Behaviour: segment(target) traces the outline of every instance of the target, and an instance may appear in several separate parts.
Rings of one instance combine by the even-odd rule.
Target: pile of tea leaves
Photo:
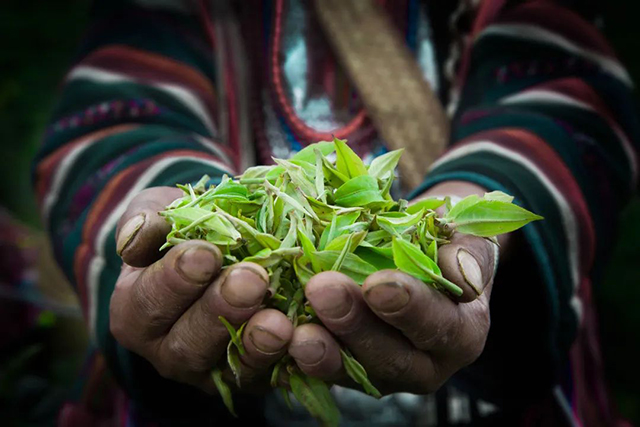
[[[512,197],[500,192],[468,196],[452,206],[449,199],[424,199],[412,204],[404,200],[393,200],[390,193],[402,150],[391,151],[375,159],[367,167],[342,139],[309,145],[289,159],[274,159],[276,165],[251,167],[234,179],[224,176],[218,185],[208,185],[210,178],[206,175],[195,185],[179,185],[185,194],[160,213],[173,227],[162,249],[193,239],[204,240],[217,245],[224,254],[224,267],[243,261],[259,264],[268,271],[270,279],[270,297],[264,306],[284,312],[294,325],[320,321],[305,298],[304,287],[312,276],[323,271],[339,271],[361,285],[369,275],[383,269],[398,269],[453,297],[461,296],[462,289],[444,277],[438,265],[438,248],[448,243],[455,232],[494,239],[497,235],[513,231],[540,217],[512,203]],[[298,401],[324,425],[338,425],[339,412],[325,382],[303,374],[290,356],[284,356],[273,368],[272,385],[281,389],[288,403],[290,390]],[[370,381],[363,366],[344,348],[341,352],[346,373],[368,394],[380,398],[380,393]],[[240,357],[245,351],[242,344],[243,324],[237,329],[221,317],[231,336],[225,362],[235,374],[239,387]],[[226,406],[234,413],[230,387],[223,381],[221,373],[225,367],[223,363],[211,373]],[[287,388],[279,387],[281,376],[286,376]]]

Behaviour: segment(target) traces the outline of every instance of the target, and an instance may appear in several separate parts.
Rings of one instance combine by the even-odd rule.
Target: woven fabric
[[[425,79],[412,54],[388,18],[373,0],[316,0],[314,4],[320,22],[357,88],[369,115],[390,149],[404,148],[408,153],[400,160],[401,177],[405,186],[413,188],[421,182],[433,161],[441,154],[448,140],[448,122],[438,99]]]

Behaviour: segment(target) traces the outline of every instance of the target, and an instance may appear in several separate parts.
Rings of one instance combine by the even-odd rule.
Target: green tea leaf
[[[272,250],[279,249],[282,242],[273,236],[273,235],[265,233],[257,233],[255,237],[258,242],[264,247]]]
[[[217,197],[224,196],[241,199],[247,199],[248,195],[248,189],[243,185],[239,183],[233,181],[229,179],[216,186],[214,190],[211,194],[211,198],[215,198]]]
[[[456,296],[460,296],[463,292],[461,288],[441,276],[441,270],[435,262],[414,245],[402,239],[394,238],[392,245],[394,260],[395,264],[400,270],[417,278],[427,283],[436,283],[443,287]]]
[[[320,200],[307,196],[306,198],[310,205],[313,210],[321,220],[327,221],[331,221],[332,216],[343,208],[339,206],[333,206],[326,203]]]
[[[291,159],[296,160],[304,161],[310,163],[315,163],[315,150],[318,150],[323,156],[327,156],[336,150],[335,146],[333,141],[322,141],[315,143],[311,144],[304,148],[294,155]]]
[[[265,180],[271,183],[274,183],[278,181],[286,172],[285,168],[281,166],[275,166],[265,175]]]
[[[229,224],[233,224],[237,230],[242,230],[251,237],[255,238],[258,232],[253,226],[246,221],[238,217],[234,217],[234,216],[224,211],[217,207],[216,206],[216,211],[222,218],[227,220]]]
[[[220,235],[225,236],[236,241],[242,237],[232,224],[227,220],[219,215],[215,215],[210,211],[197,207],[185,207],[161,212],[162,217],[169,218],[177,224],[185,227],[190,225],[195,222],[200,227],[214,231]],[[205,217],[205,221],[201,220]]]
[[[293,265],[297,278],[304,287],[307,283],[315,273],[312,270],[308,269],[304,263],[302,258],[295,258]]]
[[[335,138],[334,139],[337,157],[336,162],[336,167],[338,171],[348,178],[353,178],[368,174],[368,171],[360,157],[347,145],[345,141]]]
[[[243,174],[238,176],[238,180],[248,179],[265,178],[268,172],[269,172],[274,168],[271,166],[259,165],[261,166],[256,166],[247,168]]]
[[[292,391],[297,400],[308,410],[311,415],[320,420],[323,426],[337,427],[339,423],[340,415],[339,411],[330,393],[329,388],[322,380],[302,374],[294,372],[289,376],[289,382]]]
[[[345,246],[349,243],[347,251],[352,252],[357,248],[364,239],[367,233],[366,231],[359,231],[351,233],[344,234],[334,239],[328,243],[325,249],[328,250],[342,251]]]
[[[382,270],[389,269],[395,270],[397,268],[394,262],[392,257],[388,257],[378,252],[378,248],[372,247],[365,247],[361,246],[356,249],[355,254],[363,260],[374,267],[378,271]]]
[[[473,203],[467,203],[464,209],[456,210],[458,205],[454,206],[451,212],[447,215],[446,220],[449,226],[458,232],[483,237],[492,237],[497,235],[511,232],[520,228],[532,221],[543,219],[541,216],[534,214],[519,206],[506,202],[495,200],[485,200],[477,198]]]
[[[230,238],[226,236],[222,236],[214,231],[210,231],[205,235],[204,239],[210,243],[220,246],[225,246],[234,245],[238,243],[238,241]],[[175,242],[175,245],[181,242]],[[186,241],[185,239],[180,241]]]
[[[218,318],[223,325],[225,326],[229,333],[232,342],[237,348],[240,354],[243,355],[245,354],[245,350],[241,338],[241,334],[237,332],[235,328],[227,321],[225,317],[219,315]]]
[[[356,223],[360,216],[360,211],[354,211],[349,213],[339,214],[336,215],[336,221],[335,225],[336,233],[334,236],[338,236],[343,234],[351,226]]]
[[[388,175],[393,173],[405,149],[399,149],[384,154],[375,158],[371,163],[368,169],[368,174],[373,177],[377,179],[384,179]]]
[[[279,389],[287,407],[290,409],[288,410],[293,410],[293,406],[289,395],[289,391],[283,387],[280,387]]]
[[[438,262],[438,254],[437,241],[433,240],[428,247],[426,254],[437,264]]]
[[[315,176],[315,164],[313,160],[313,159],[309,162],[310,161],[305,161],[294,159],[290,159],[289,161],[290,163],[299,167],[303,170],[307,177],[311,180],[313,180]]]
[[[470,195],[457,202],[456,204],[451,206],[444,218],[447,219],[456,217],[457,215],[468,207],[471,206],[481,200],[479,196],[475,195]]]
[[[357,222],[349,226],[347,226],[341,229],[341,233],[348,233],[346,234],[358,233],[363,232],[369,229],[371,225],[369,222]]]
[[[241,364],[238,350],[233,341],[230,341],[227,347],[227,361],[230,368],[234,375],[236,382],[237,387],[240,388],[241,386],[240,378],[241,372]]]
[[[360,258],[356,254],[347,253],[344,258],[342,265],[339,271],[353,279],[357,284],[362,284],[367,277],[377,271],[377,269]],[[342,252],[334,251],[324,251],[315,252],[321,265],[322,271],[330,271],[340,256]]]
[[[376,230],[374,231],[369,231],[365,239],[366,242],[373,246],[377,246],[382,242],[386,240],[389,241],[391,240],[391,236],[388,231],[384,230]]]
[[[237,418],[237,414],[235,412],[232,398],[231,391],[229,387],[222,378],[222,374],[220,370],[216,368],[212,372],[212,378],[217,389],[225,405],[229,411],[233,416]]]
[[[196,192],[204,192],[206,189],[206,185],[211,179],[209,175],[205,174],[200,179],[195,185],[194,187],[193,187]]]
[[[347,373],[354,381],[362,386],[366,393],[379,399],[383,396],[381,394],[373,385],[369,379],[365,369],[350,353],[348,353],[341,349],[340,352],[342,357],[343,365]]]
[[[301,203],[289,195],[269,183],[270,182],[265,181],[265,187],[269,190],[273,192],[277,197],[290,206],[296,210],[301,214],[306,214],[317,220],[319,219],[315,213],[312,209],[306,210]]]
[[[283,248],[274,250],[264,249],[251,256],[244,258],[244,262],[252,262],[260,265],[266,268],[272,267],[278,264],[282,260],[286,258],[292,258],[300,255],[303,253],[301,247],[296,247],[292,248]]]
[[[492,191],[494,192],[485,193],[483,198],[486,200],[493,200],[500,201],[508,203],[510,203],[513,201],[514,197],[507,194],[501,191]]]
[[[282,359],[280,362],[276,363],[272,371],[271,379],[270,380],[270,384],[272,388],[277,388],[279,383],[279,376],[280,370],[283,364],[282,363]]]
[[[319,149],[314,150],[316,163],[315,178],[315,184],[317,195],[321,202],[326,203],[326,195],[324,181],[325,180],[322,160],[323,156]]]
[[[375,202],[384,202],[380,191],[376,179],[367,175],[362,175],[351,179],[337,189],[335,193],[335,201],[338,206],[355,207],[367,206]]]
[[[349,234],[347,238],[346,244],[345,244],[340,252],[340,254],[333,265],[331,269],[333,271],[340,271],[340,268],[341,269],[346,256],[349,252],[350,246],[351,246],[351,242],[353,239],[353,234]]]
[[[323,163],[323,170],[326,180],[334,187],[338,187],[350,179],[348,175],[343,174],[327,159],[323,157],[322,161]]]
[[[392,203],[393,199],[390,194],[393,183],[395,179],[395,175],[391,174],[388,179],[385,180],[384,183],[381,193],[382,197],[386,200]]]
[[[328,242],[332,241],[336,237],[339,235],[339,231],[337,223],[339,217],[334,213],[330,222],[329,226],[324,229],[319,241],[318,246],[318,250],[324,250]]]
[[[291,299],[289,307],[287,313],[287,317],[292,321],[294,329],[297,325],[297,320],[301,310],[303,310],[303,303],[302,301],[304,297],[304,291],[302,288],[298,288]]]
[[[320,194],[316,190],[315,183],[310,180],[305,173],[301,167],[285,160],[278,159],[274,159],[276,162],[278,164],[285,168],[291,180],[291,182],[301,189],[303,193],[311,197],[316,197]]]
[[[417,212],[423,209],[426,210],[435,210],[444,205],[445,202],[444,199],[431,198],[427,198],[419,201],[408,206],[406,212],[412,214]]]
[[[293,215],[290,217],[291,221],[289,231],[283,240],[280,247],[284,249],[287,248],[291,248],[295,246],[298,238],[297,233],[297,222],[296,217],[297,216]]]
[[[305,211],[309,213],[309,216],[319,223],[323,221],[316,215],[307,198],[300,188],[295,188],[294,197],[298,200],[305,210]]]
[[[311,261],[312,267],[315,273],[319,273],[321,270],[321,266],[316,256],[316,249],[311,241],[308,236],[304,232],[300,232],[298,235],[299,240],[302,246],[303,250],[306,255]]]
[[[424,214],[424,210],[421,210],[413,214],[397,212],[391,212],[380,214],[376,216],[376,222],[382,227],[383,224],[388,226],[394,229],[405,229],[412,226],[416,225],[422,218]]]

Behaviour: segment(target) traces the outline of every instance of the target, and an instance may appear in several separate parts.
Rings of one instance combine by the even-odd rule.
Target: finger
[[[154,262],[162,256],[158,249],[163,245],[170,230],[170,225],[157,213],[163,210],[172,202],[183,195],[179,188],[167,187],[154,187],[142,191],[130,204],[118,222],[116,234],[116,244],[117,252],[126,264],[137,267],[145,267]]]
[[[111,298],[110,309],[111,332],[123,345],[131,350],[143,351],[145,345],[163,335],[169,330],[171,326],[194,301],[202,295],[208,285],[219,272],[222,264],[222,256],[217,246],[201,241],[190,241],[178,245],[170,250],[165,257],[146,269],[124,267]]]
[[[379,318],[400,331],[420,350],[429,352],[438,360],[445,360],[447,366],[458,368],[470,363],[478,357],[483,349],[489,327],[488,307],[478,301],[473,306],[469,304],[459,305],[452,301],[445,295],[411,276],[395,270],[382,270],[368,277],[363,284],[363,290],[366,302]],[[467,308],[474,309],[474,322],[467,315]]]
[[[208,373],[225,354],[227,344],[230,338],[228,331],[218,316],[223,317],[237,329],[241,325],[252,317],[259,309],[268,289],[268,274],[262,267],[251,263],[239,263],[228,268],[176,322],[155,351],[156,368],[164,376],[185,382],[199,381],[203,378],[209,384]]]
[[[243,369],[241,382],[251,382],[257,377],[264,376],[267,372],[267,368],[279,361],[286,352],[288,345],[292,338],[294,331],[293,325],[286,315],[279,311],[272,309],[264,309],[255,314],[249,321],[243,334],[243,343],[246,353],[240,357],[247,369]]]
[[[305,292],[308,300],[327,329],[349,348],[356,358],[376,380],[374,384],[382,390],[403,391],[418,393],[428,393],[438,388],[442,382],[435,371],[431,358],[427,354],[416,349],[403,334],[380,319],[369,309],[363,298],[361,290],[349,277],[337,272],[323,272],[313,277],[306,285]],[[399,384],[401,390],[396,389]]]
[[[490,295],[491,287],[497,263],[497,246],[492,242],[486,239],[469,235],[455,234],[450,243],[440,247],[438,251],[438,263],[444,276],[457,285],[463,290],[463,295],[456,299],[460,302],[469,302],[474,300],[484,293],[487,299]]]
[[[292,339],[287,352],[295,359],[296,363],[301,370],[308,375],[320,378],[326,380],[335,380],[342,376],[343,372],[342,361],[340,351],[340,346],[333,336],[322,326],[315,324],[306,324],[298,327],[294,330]]]

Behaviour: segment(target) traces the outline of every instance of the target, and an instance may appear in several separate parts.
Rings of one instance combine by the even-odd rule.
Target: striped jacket
[[[62,92],[34,166],[34,185],[58,263],[76,288],[94,347],[73,400],[61,409],[60,425],[151,425],[212,417],[224,426],[227,415],[220,402],[161,378],[146,361],[122,348],[109,333],[109,299],[122,264],[115,251],[115,224],[131,199],[143,188],[194,181],[206,173],[212,176],[238,172],[249,165],[270,162],[271,156],[285,157],[309,143],[334,135],[347,139],[358,153],[368,159],[386,151],[356,92],[328,44],[305,0],[257,0],[202,2],[147,0],[96,1],[92,23],[75,62],[65,79]],[[445,180],[464,180],[513,194],[519,204],[547,218],[523,229],[521,251],[499,270],[492,298],[492,327],[484,355],[474,364],[458,373],[435,397],[391,396],[379,404],[361,403],[344,391],[340,400],[369,414],[366,422],[346,417],[345,425],[399,425],[495,424],[501,418],[527,425],[613,425],[615,418],[603,379],[592,290],[602,278],[602,265],[611,247],[612,223],[637,185],[639,128],[631,96],[633,84],[609,45],[587,19],[551,0],[485,0],[480,2],[453,86],[455,111],[451,143],[414,195]],[[405,39],[428,80],[444,94],[442,21],[429,22],[427,4],[418,0],[379,0]],[[258,424],[305,425],[307,419],[282,412],[278,402],[270,397],[239,402],[239,411]]]

